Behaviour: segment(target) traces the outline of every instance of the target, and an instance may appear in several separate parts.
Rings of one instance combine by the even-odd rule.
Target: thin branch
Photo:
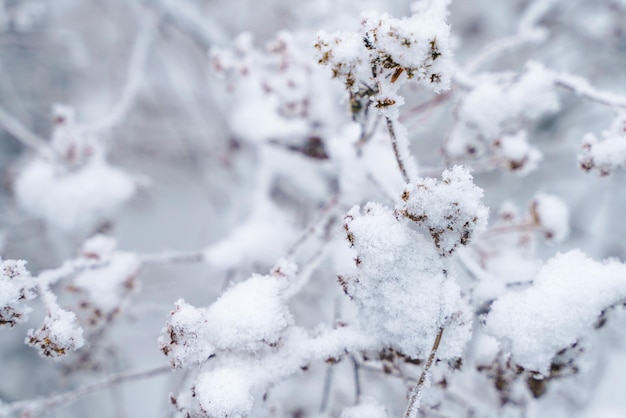
[[[334,209],[337,207],[340,201],[340,193],[335,193],[326,204],[323,205],[316,216],[307,226],[296,240],[289,248],[286,253],[286,257],[291,257],[308,238],[322,225],[326,224],[326,223],[332,214]]]
[[[205,261],[204,250],[194,250],[186,252],[169,251],[158,253],[151,253],[137,255],[143,264],[171,264],[194,263],[203,262]]]
[[[406,184],[410,183],[410,179],[403,159],[400,152],[400,149],[394,127],[393,122],[389,117],[386,117],[386,121],[391,141],[394,154],[404,181]]]
[[[352,362],[353,366],[354,388],[355,392],[355,405],[361,401],[361,387],[360,374],[359,369],[360,371],[360,366],[354,355],[349,355]]]
[[[47,158],[54,158],[55,156],[47,141],[32,132],[27,128],[18,120],[0,107],[0,127],[12,136],[16,140],[26,147],[32,150],[42,157]]]
[[[591,101],[614,108],[626,108],[626,97],[609,92],[599,90],[592,86],[589,81],[582,77],[565,73],[555,74],[555,85],[571,91],[577,95]]]
[[[170,22],[183,31],[187,33],[190,37],[198,46],[204,50],[208,50],[212,45],[222,45],[227,43],[228,38],[218,22],[209,16],[202,15],[188,6],[184,1],[161,0],[153,3],[160,11],[164,13],[166,21]]]
[[[427,375],[435,359],[437,351],[439,347],[444,330],[444,327],[440,327],[437,334],[430,353],[427,362],[417,383],[413,388],[411,392],[408,405],[403,416],[405,418],[416,418],[419,408],[419,398],[421,390],[426,380]]]
[[[126,81],[121,94],[120,98],[109,113],[102,119],[89,125],[82,127],[83,132],[94,132],[111,129],[124,121],[135,102],[145,76],[145,70],[150,51],[152,47],[160,17],[148,16],[143,21],[141,27],[134,43],[127,71]]]
[[[102,381],[80,387],[76,389],[44,398],[18,401],[0,406],[0,417],[7,417],[17,413],[27,414],[31,416],[45,412],[49,412],[51,409],[72,404],[87,395],[113,386],[121,383],[151,378],[171,371],[171,367],[167,366],[159,366],[159,367],[139,372],[121,373],[113,375]]]
[[[333,377],[334,365],[330,363],[327,367],[325,375],[322,395],[322,399],[320,405],[319,411],[321,414],[325,413],[327,409],[330,396],[330,391],[332,383]]]

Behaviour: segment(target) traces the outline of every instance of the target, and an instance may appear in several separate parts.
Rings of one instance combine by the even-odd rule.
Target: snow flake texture
[[[501,341],[504,347],[508,347],[513,356],[514,361],[525,368],[545,374],[549,372],[551,361],[558,352],[571,346],[590,332],[604,310],[624,300],[626,296],[626,266],[614,260],[595,262],[577,249],[564,254],[559,254],[548,262],[539,273],[532,286],[520,292],[506,294],[494,302],[486,320],[486,331]]]
[[[424,358],[430,350],[438,330],[442,327],[446,327],[446,337],[442,342],[438,354],[439,358],[452,358],[461,354],[464,345],[470,337],[470,314],[460,295],[460,289],[453,279],[446,276],[446,263],[430,240],[409,227],[406,220],[396,218],[393,211],[378,204],[368,203],[361,212],[360,207],[354,207],[346,216],[344,225],[348,240],[356,253],[356,274],[340,276],[339,280],[345,291],[359,307],[361,328],[385,345],[389,345],[406,355],[415,358]]]

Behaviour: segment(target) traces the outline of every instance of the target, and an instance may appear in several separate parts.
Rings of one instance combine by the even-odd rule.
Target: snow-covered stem
[[[403,416],[405,418],[416,418],[419,408],[419,400],[420,392],[425,383],[428,374],[436,357],[436,354],[440,344],[444,330],[444,327],[440,327],[435,339],[426,364],[418,381],[412,389],[407,407]]]
[[[576,75],[565,73],[559,73],[554,76],[555,85],[564,88],[585,99],[613,108],[626,108],[626,96],[616,94],[600,90],[591,85],[585,78]]]
[[[322,206],[315,217],[307,226],[293,244],[289,248],[286,253],[286,257],[291,257],[310,236],[315,233],[316,230],[328,222],[333,213],[335,208],[340,204],[340,194],[336,192],[329,200],[329,201]]]
[[[155,7],[165,14],[165,20],[173,24],[188,35],[201,49],[208,50],[211,46],[227,44],[228,38],[217,21],[209,16],[199,15],[198,11],[194,10],[185,2],[166,0],[162,0],[153,3]]]
[[[127,71],[126,80],[120,98],[108,114],[98,121],[95,122],[82,128],[85,132],[92,133],[105,130],[109,130],[120,124],[124,121],[135,102],[145,76],[144,75],[146,66],[161,18],[156,16],[148,15],[143,20],[137,36],[134,42]]]
[[[475,73],[477,70],[491,60],[508,51],[515,48],[519,48],[529,44],[542,42],[545,38],[545,31],[541,29],[535,29],[532,31],[520,33],[515,35],[497,40],[483,48],[470,62],[465,65],[465,71],[469,74]]]
[[[54,158],[56,155],[45,140],[29,130],[18,120],[0,107],[0,127],[8,133],[15,139],[23,145],[36,153],[43,158]]]
[[[32,417],[43,413],[47,413],[52,409],[69,405],[77,401],[81,398],[89,394],[126,382],[147,379],[166,373],[171,372],[170,366],[160,366],[152,369],[136,372],[125,372],[113,375],[99,382],[82,386],[76,389],[44,398],[17,401],[0,406],[0,417],[8,417],[13,416],[18,413],[25,414]]]
[[[350,355],[350,359],[352,363],[353,369],[354,384],[355,394],[355,405],[360,403],[362,391],[361,388],[360,367],[359,363],[354,355]]]
[[[498,39],[487,45],[480,51],[476,55],[472,60],[465,65],[465,71],[469,74],[476,72],[479,68],[489,61],[510,50],[515,48],[519,48],[529,44],[544,42],[547,38],[548,34],[546,29],[538,26],[540,21],[546,14],[550,12],[557,2],[553,0],[548,1],[535,1],[530,3],[526,8],[519,22],[517,34],[507,37]]]
[[[388,117],[386,117],[386,122],[394,154],[404,181],[406,184],[411,182],[406,166],[404,159],[401,153],[399,142],[395,132],[393,121]]]

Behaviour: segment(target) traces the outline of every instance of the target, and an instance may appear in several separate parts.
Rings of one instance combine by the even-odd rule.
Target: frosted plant
[[[398,212],[402,215],[428,230],[440,254],[444,256],[451,254],[457,246],[467,244],[475,232],[480,232],[485,229],[488,213],[488,209],[480,202],[484,192],[474,184],[468,170],[460,166],[456,166],[450,170],[443,171],[441,182],[431,178],[422,179],[415,183],[407,185],[402,195],[402,202],[397,205]]]
[[[22,260],[0,260],[0,329],[8,327],[14,327],[15,325],[26,321],[31,310],[24,302],[31,300],[36,297],[33,289],[37,284],[25,267],[26,262]]]
[[[80,327],[75,313],[58,308],[49,312],[40,328],[36,330],[30,329],[27,334],[26,343],[31,346],[37,348],[42,357],[58,358],[64,356],[70,351],[74,351],[82,347],[85,343],[82,335],[83,331]]]
[[[460,295],[460,289],[453,279],[446,275],[447,264],[438,253],[432,241],[409,227],[409,221],[396,218],[392,210],[370,202],[361,210],[356,206],[346,216],[344,225],[349,243],[356,253],[356,272],[352,275],[341,275],[339,280],[347,295],[353,299],[359,308],[359,319],[364,330],[379,340],[382,345],[387,345],[412,358],[423,358],[428,355],[439,329],[446,328],[446,334],[438,353],[441,358],[452,358],[461,355],[464,345],[470,337],[470,318],[467,308]]]
[[[444,154],[453,161],[467,158],[490,157],[495,159],[494,164],[508,170],[524,174],[534,169],[541,158],[540,151],[529,144],[525,127],[543,117],[557,112],[560,108],[559,99],[556,93],[554,75],[538,63],[529,62],[522,74],[485,74],[475,78],[469,92],[461,99],[456,112],[457,122],[444,146]]]
[[[553,358],[562,350],[569,348],[592,331],[602,313],[608,308],[624,300],[626,296],[626,283],[623,279],[625,270],[624,265],[614,260],[599,262],[593,261],[584,254],[575,250],[555,257],[545,264],[530,287],[518,292],[511,292],[495,301],[486,319],[486,331],[500,340],[512,354],[515,362],[526,368],[547,376]]]
[[[398,89],[409,80],[413,81],[437,91],[445,90],[449,87],[450,79],[449,61],[451,54],[449,50],[449,28],[445,21],[445,16],[434,13],[434,9],[426,9],[408,18],[398,19],[385,14],[380,15],[373,13],[363,15],[360,30],[356,32],[340,32],[331,34],[320,32],[315,46],[318,51],[319,63],[330,67],[334,77],[344,83],[350,94],[352,113],[356,117],[371,106],[380,109],[393,108],[404,103],[404,99],[398,95]]]
[[[138,276],[141,263],[136,255],[128,252],[116,251],[116,242],[113,238],[102,235],[96,235],[85,242],[81,250],[79,259],[88,260],[99,264],[98,268],[90,269],[77,273],[66,288],[71,292],[79,295],[78,310],[82,319],[91,327],[97,329],[101,328],[111,321],[125,306],[130,296],[138,287]]]
[[[602,139],[598,139],[596,135],[590,133],[584,136],[582,148],[578,158],[579,166],[585,171],[593,171],[602,176],[609,175],[617,169],[626,167],[626,121],[624,115],[619,115],[614,121],[609,129],[602,133]]]
[[[43,220],[50,225],[65,231],[85,231],[95,227],[110,216],[125,202],[135,194],[137,183],[131,176],[107,162],[101,145],[87,134],[83,133],[75,123],[73,109],[57,104],[54,109],[54,124],[51,147],[56,158],[48,158],[36,157],[27,162],[21,169],[15,181],[14,192],[20,206],[32,216]]]

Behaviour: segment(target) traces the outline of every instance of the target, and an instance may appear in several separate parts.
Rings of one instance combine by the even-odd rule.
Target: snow
[[[500,137],[507,135],[515,142],[507,146],[520,148],[522,137],[516,137],[524,125],[559,110],[560,104],[555,88],[553,74],[537,63],[531,62],[526,64],[525,70],[521,75],[503,74],[485,74],[477,78],[476,84],[463,100],[458,108],[458,121],[446,145],[446,152],[453,157],[461,157],[469,153],[479,155],[486,153]],[[528,149],[526,152],[531,161],[538,159],[537,150]]]
[[[219,350],[230,351],[256,352],[278,343],[283,333],[294,322],[284,299],[284,293],[297,270],[293,264],[281,261],[271,274],[265,276],[255,275],[244,281],[236,284],[224,292],[221,297],[207,308],[196,308],[179,299],[159,339],[159,344],[164,354],[169,357],[172,368],[186,367],[203,362]]]
[[[574,250],[554,257],[545,264],[530,287],[522,291],[508,293],[494,302],[486,319],[485,331],[499,340],[503,347],[511,352],[516,363],[527,369],[547,374],[552,360],[556,353],[569,347],[589,334],[603,311],[626,297],[626,266],[614,260],[608,260],[601,262],[594,261],[578,250]]]
[[[65,355],[70,351],[76,350],[82,347],[86,343],[82,335],[83,331],[79,324],[76,316],[73,312],[57,308],[52,311],[45,317],[43,325],[38,330],[30,329],[27,333],[25,343],[38,349],[41,357],[48,357],[56,359]]]
[[[480,233],[486,226],[488,210],[481,202],[483,191],[473,183],[473,179],[468,169],[461,166],[457,166],[443,172],[441,181],[431,178],[420,179],[416,184],[407,185],[402,196],[403,201],[396,206],[399,213],[426,228],[430,232],[441,255],[450,255],[458,245],[464,245],[470,240],[474,233]]]
[[[615,119],[610,128],[602,133],[602,139],[598,139],[594,134],[589,133],[583,137],[583,142],[582,149],[578,156],[578,160],[581,168],[586,171],[595,171],[601,175],[608,175],[617,169],[626,167],[626,116],[622,114]]]
[[[553,242],[561,242],[566,239],[569,233],[569,210],[566,204],[559,198],[553,195],[544,193],[540,193],[535,196],[531,205],[531,213],[535,222],[539,225],[546,239]]]
[[[35,281],[25,267],[26,261],[22,260],[0,260],[0,329],[8,327],[14,327],[16,324],[24,322],[28,319],[28,314],[33,310],[23,302],[36,298],[33,289],[35,285]]]
[[[372,397],[364,397],[359,403],[359,404],[352,407],[346,408],[341,412],[340,418],[387,418],[387,414],[385,408]]]
[[[219,368],[209,373],[205,373],[200,376],[196,384],[195,389],[200,407],[207,416],[214,418],[226,418],[243,417],[247,416],[253,404],[253,398],[250,392],[250,387],[251,381],[246,370],[239,368]]]
[[[123,304],[124,300],[128,295],[136,286],[136,278],[139,272],[141,265],[139,258],[133,253],[121,252],[116,252],[111,257],[107,264],[103,267],[86,270],[77,275],[73,280],[71,285],[74,290],[79,290],[86,294],[87,300],[92,308],[100,310],[104,316],[111,314]]]
[[[384,344],[388,344],[408,356],[416,358],[423,358],[428,355],[439,328],[445,325],[447,333],[438,353],[439,358],[451,358],[460,355],[470,335],[469,310],[461,298],[458,285],[444,274],[446,265],[430,240],[409,228],[406,222],[395,218],[393,211],[375,203],[367,203],[362,212],[358,206],[349,211],[344,222],[348,240],[355,252],[356,271],[339,278],[344,290],[354,301],[359,308],[359,322],[364,331]]]
[[[110,216],[135,193],[135,183],[132,177],[121,170],[110,165],[101,157],[93,157],[84,166],[71,171],[55,163],[41,159],[33,159],[23,168],[16,180],[14,192],[20,206],[29,214],[44,221],[57,228],[67,231],[82,230],[95,227],[95,225]]]

